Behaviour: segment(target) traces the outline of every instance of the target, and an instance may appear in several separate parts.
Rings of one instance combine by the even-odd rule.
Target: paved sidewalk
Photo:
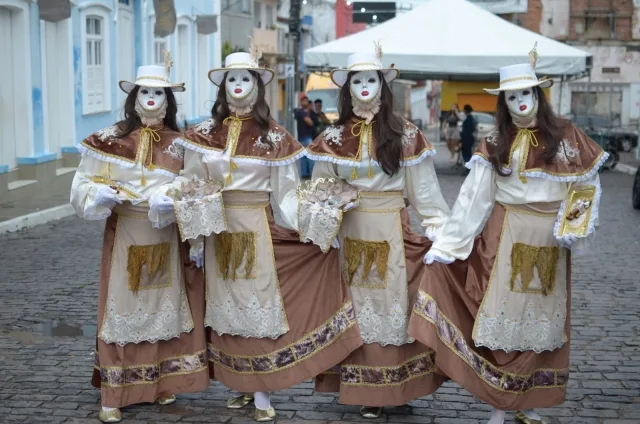
[[[99,409],[99,392],[90,386],[93,358],[98,272],[103,224],[70,217],[57,222],[10,234],[0,235],[0,337],[0,423],[38,423],[97,424],[96,414]],[[567,402],[559,407],[540,411],[550,424],[639,424],[640,419],[640,214],[630,207],[630,194],[633,177],[605,171],[602,175],[603,193],[597,246],[589,255],[575,258],[573,274],[572,343],[571,374]],[[252,423],[251,410],[229,411],[223,405],[232,393],[216,382],[205,392],[178,396],[178,403],[171,406],[139,405],[124,409],[125,424],[183,423]],[[432,396],[414,401],[409,406],[386,409],[384,415],[374,423],[485,424],[489,409],[453,383],[448,383]],[[363,423],[357,407],[338,404],[335,396],[315,393],[310,382],[273,394],[279,424]],[[451,205],[464,179],[451,171],[448,163],[441,163],[439,174],[442,190]]]

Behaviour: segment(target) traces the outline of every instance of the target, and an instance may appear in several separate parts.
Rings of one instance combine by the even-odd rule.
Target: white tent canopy
[[[539,76],[584,75],[589,54],[578,49],[517,26],[466,0],[427,0],[424,4],[409,12],[366,30],[304,51],[304,66],[311,70],[324,70],[344,67],[350,54],[367,49],[374,49],[373,42],[380,40],[384,54],[383,61],[387,67],[392,64],[401,71],[401,77],[415,79],[484,79],[495,78],[501,66],[528,62],[528,53],[537,41],[539,58],[536,70]]]

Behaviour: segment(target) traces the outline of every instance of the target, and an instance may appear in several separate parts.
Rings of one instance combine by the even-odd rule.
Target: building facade
[[[60,20],[44,20],[36,0],[0,0],[0,53],[5,64],[0,70],[0,198],[17,198],[47,189],[52,185],[69,185],[78,161],[76,146],[85,136],[120,119],[125,96],[118,87],[118,80],[135,80],[136,68],[143,64],[164,63],[162,49],[170,50],[174,63],[171,76],[174,81],[185,82],[187,90],[178,97],[180,122],[195,123],[208,116],[216,94],[215,88],[207,79],[208,70],[220,66],[220,33],[198,26],[199,17],[219,15],[219,3],[205,0],[183,0],[175,2],[177,21],[174,33],[161,39],[154,36],[155,12],[152,0],[70,0],[70,16]]]
[[[477,0],[473,1],[512,22],[543,35],[572,45],[592,55],[591,82],[587,78],[555,85],[552,91],[553,107],[563,115],[585,115],[589,106],[589,114],[611,120],[613,126],[637,126],[640,118],[640,0],[508,0],[498,1]]]

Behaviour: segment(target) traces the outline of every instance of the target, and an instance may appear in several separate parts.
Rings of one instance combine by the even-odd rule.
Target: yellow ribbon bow
[[[368,145],[369,160],[368,167],[368,178],[373,178],[373,172],[371,167],[372,147],[373,140],[372,137],[372,127],[374,120],[368,123],[364,120],[359,120],[353,125],[351,129],[351,135],[360,137],[358,150],[356,154],[356,160],[360,160],[362,149],[363,139],[366,137]],[[358,179],[357,171],[357,167],[354,167],[352,173],[352,180]]]
[[[527,183],[527,179],[523,174],[524,170],[525,172],[526,164],[529,152],[531,146],[538,148],[539,144],[535,134],[538,130],[533,130],[526,128],[519,128],[516,138],[514,142],[514,148],[522,143],[519,160],[518,175],[520,179],[523,183]]]
[[[146,180],[144,174],[144,170],[145,164],[148,159],[149,163],[147,167],[149,170],[153,170],[155,167],[153,163],[153,142],[159,142],[161,138],[157,131],[155,129],[148,127],[142,127],[140,131],[139,142],[141,144],[142,152],[141,156],[142,160],[141,167],[142,174],[141,179],[141,185],[146,187]]]
[[[232,171],[238,168],[237,164],[233,160],[233,156],[235,155],[240,134],[242,125],[242,121],[250,119],[252,117],[240,118],[231,115],[223,120],[223,124],[229,126],[229,130],[227,138],[227,146],[231,147],[229,167],[229,173],[226,179],[226,183],[231,183],[232,179]]]

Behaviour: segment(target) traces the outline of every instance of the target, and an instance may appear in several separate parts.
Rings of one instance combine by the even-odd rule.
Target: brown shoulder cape
[[[181,147],[174,144],[174,140],[180,137],[180,133],[164,127],[140,127],[123,138],[116,138],[119,128],[115,125],[101,130],[84,139],[78,147],[80,152],[106,162],[115,163],[127,168],[134,167],[144,154],[143,161],[146,168],[152,171],[167,172],[178,175],[183,166],[183,151]],[[148,140],[150,140],[150,149],[148,145]]]
[[[307,149],[307,156],[313,160],[330,162],[347,166],[360,167],[361,163],[362,136],[370,131],[370,135],[376,134],[373,130],[377,124],[375,120],[370,124],[366,124],[362,119],[354,118],[344,125],[330,126],[311,143]],[[415,125],[408,121],[404,120],[404,130],[402,138],[403,148],[401,166],[410,166],[418,164],[426,157],[435,155],[436,151],[423,134]],[[376,147],[375,149],[376,139],[368,143],[369,155],[373,162],[377,162]]]
[[[522,177],[544,178],[549,180],[565,182],[583,181],[593,176],[604,162],[608,156],[599,145],[579,129],[567,122],[564,129],[564,133],[555,158],[549,163],[545,163],[543,156],[545,145],[544,140],[534,131],[536,142],[529,143],[525,165],[516,171]],[[497,134],[495,130],[481,141],[469,164],[475,161],[479,161],[491,167],[489,159],[493,147],[497,145]],[[518,136],[518,131],[514,131],[511,137],[511,150],[515,148],[515,142]],[[511,153],[509,162],[504,168],[511,171]]]
[[[239,163],[246,162],[257,163],[267,166],[280,166],[292,163],[304,156],[304,147],[290,134],[274,120],[270,120],[270,127],[268,133],[269,140],[275,147],[270,146],[262,140],[261,131],[252,118],[248,117],[228,117],[219,129],[213,130],[214,124],[213,118],[209,118],[187,131],[185,136],[177,142],[186,148],[205,154],[211,152],[221,152],[225,151],[230,140],[235,139],[234,150],[231,156],[234,161]]]

